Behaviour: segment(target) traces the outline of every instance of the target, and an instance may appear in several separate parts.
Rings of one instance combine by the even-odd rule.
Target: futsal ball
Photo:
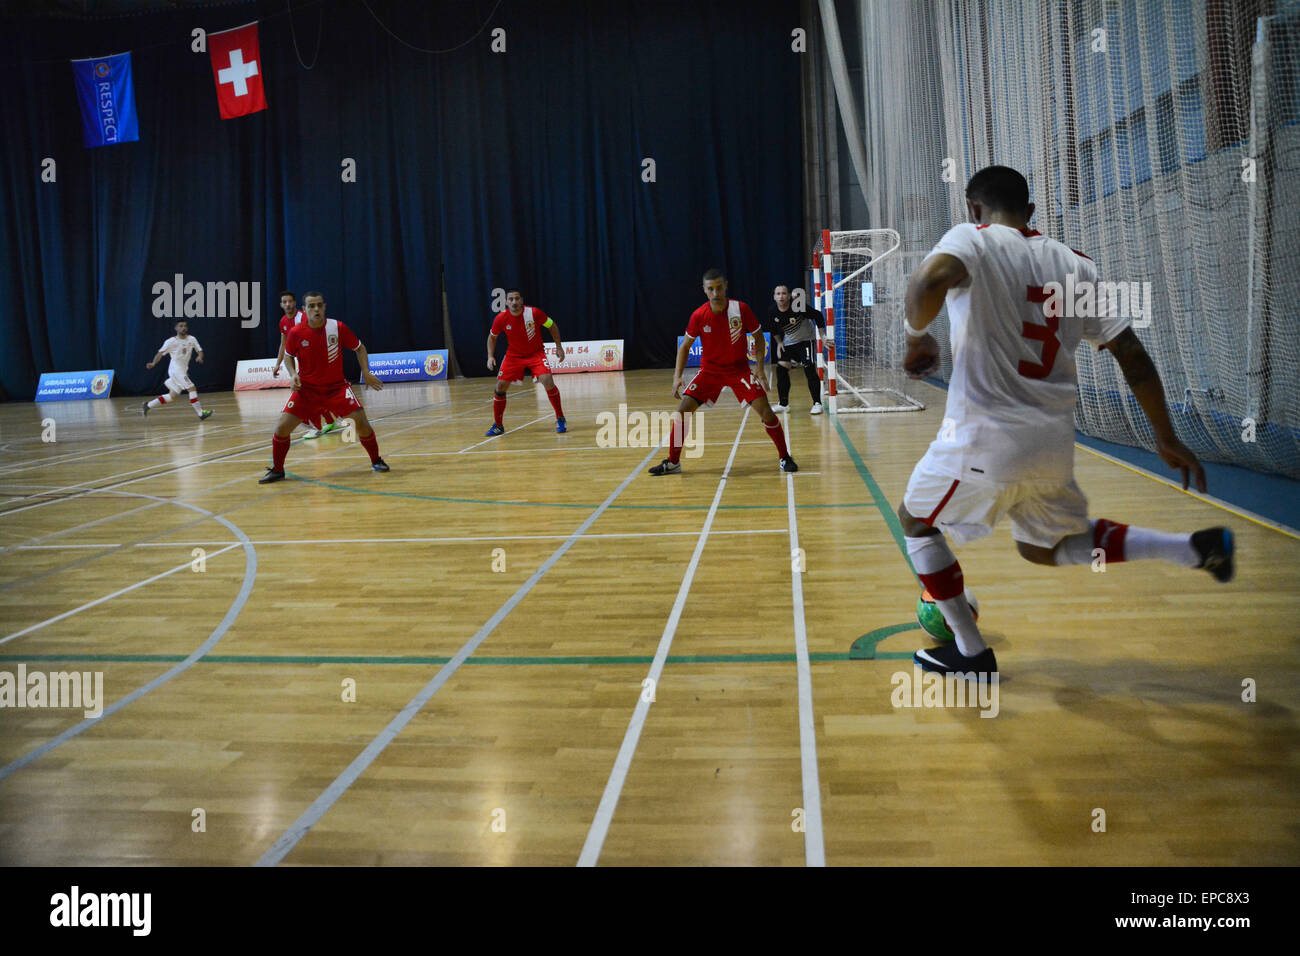
[[[939,641],[950,642],[955,641],[955,636],[946,621],[940,609],[926,589],[917,600],[917,621],[926,632]],[[977,599],[968,588],[963,594],[970,606],[975,619],[978,620],[979,608]]]

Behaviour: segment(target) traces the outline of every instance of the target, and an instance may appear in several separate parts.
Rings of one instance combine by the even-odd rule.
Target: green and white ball
[[[917,620],[921,627],[929,634],[937,640],[945,642],[953,642],[955,638],[940,609],[927,590],[917,600]],[[969,589],[963,593],[976,619],[979,615],[979,605],[978,600]]]

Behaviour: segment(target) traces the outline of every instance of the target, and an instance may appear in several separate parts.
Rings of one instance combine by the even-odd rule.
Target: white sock
[[[1130,526],[1125,539],[1125,560],[1161,559],[1184,567],[1195,568],[1202,559],[1191,544],[1191,534],[1168,533],[1146,528]]]
[[[917,537],[905,537],[907,549],[914,566],[923,583],[935,598],[937,605],[954,634],[959,651],[966,657],[973,657],[987,649],[965,595],[964,585],[955,597],[939,600],[927,579],[942,575],[953,587],[962,581],[962,570],[942,533]]]
[[[191,391],[189,394],[189,400],[193,409],[195,410],[197,415],[201,416],[203,410],[198,398],[197,391]]]
[[[1090,564],[1093,559],[1094,540],[1093,531],[1089,531],[1067,536],[1057,543],[1053,553],[1056,566],[1081,565]]]
[[[1200,563],[1201,558],[1191,543],[1191,534],[1167,533],[1135,526],[1125,526],[1121,556],[1110,555],[1109,560],[1113,562],[1122,561],[1160,559],[1180,566],[1194,568]],[[1098,521],[1090,521],[1090,530],[1063,538],[1054,549],[1054,559],[1057,566],[1090,564],[1094,559],[1093,551],[1098,547],[1096,540],[1096,528]]]

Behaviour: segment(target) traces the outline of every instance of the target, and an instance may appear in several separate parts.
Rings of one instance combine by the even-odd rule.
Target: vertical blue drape
[[[519,283],[528,299],[557,317],[567,339],[625,339],[628,368],[669,365],[688,313],[703,300],[699,275],[712,264],[727,269],[734,295],[765,311],[772,285],[797,275],[802,263],[798,55],[790,50],[798,5],[789,2],[501,3],[482,33],[460,49],[434,55],[410,49],[390,36],[362,5],[344,0],[321,0],[288,17],[282,3],[250,3],[101,20],[21,19],[0,20],[0,77],[10,95],[0,119],[0,387],[9,398],[31,398],[40,371],[115,367],[120,391],[155,390],[162,376],[143,367],[172,324],[153,315],[153,283],[173,280],[261,282],[262,325],[246,331],[235,318],[202,317],[189,320],[209,359],[191,370],[200,388],[229,388],[236,360],[275,353],[278,291],[322,288],[331,313],[351,323],[372,351],[444,347],[440,276],[444,264],[455,348],[466,375],[486,374],[484,348],[494,289]],[[137,143],[85,150],[68,59],[132,50],[141,138]],[[208,56],[190,51],[191,29],[218,30],[259,19],[268,111],[237,120],[219,120]],[[426,49],[454,47],[482,26],[492,4],[371,2],[375,14],[404,41]],[[39,181],[44,157],[57,161],[57,182]],[[345,158],[356,161],[356,183],[340,181]],[[505,53],[490,49],[497,28],[505,30]],[[655,182],[641,179],[645,158],[655,162]]]

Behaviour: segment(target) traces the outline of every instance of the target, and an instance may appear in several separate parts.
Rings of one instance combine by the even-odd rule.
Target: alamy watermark
[[[1089,280],[1076,280],[1074,273],[1066,274],[1064,283],[1051,281],[1042,286],[1033,300],[1041,302],[1044,315],[1049,318],[1069,317],[1074,318],[1131,318],[1135,328],[1146,328],[1151,325],[1152,309],[1152,285],[1149,281],[1137,282],[1093,282]]]
[[[57,893],[50,897],[51,910],[49,920],[52,927],[130,927],[134,936],[148,936],[151,931],[151,893],[145,892],[100,893],[82,892],[79,886],[73,885],[68,893]]]
[[[891,705],[896,708],[979,708],[981,718],[995,718],[1000,710],[998,673],[986,675],[986,679],[977,679],[976,673],[957,673],[941,674],[914,668],[911,672],[903,671],[895,672],[891,677]]]
[[[637,411],[629,412],[626,403],[620,403],[617,413],[610,411],[599,412],[596,417],[597,430],[596,443],[600,448],[650,448],[669,444],[674,421],[681,427],[682,417],[680,412],[657,411],[653,412]],[[683,456],[694,459],[703,455],[702,419],[696,416],[683,441]]]
[[[0,708],[81,708],[86,718],[99,718],[103,711],[103,672],[48,672],[34,671],[29,674],[25,664],[19,663],[16,675],[8,671],[0,671]]]
[[[261,282],[211,282],[185,281],[184,274],[176,273],[172,282],[160,281],[153,284],[152,291],[154,298],[152,312],[155,317],[176,319],[199,318],[240,318],[242,328],[257,328],[261,321]]]

